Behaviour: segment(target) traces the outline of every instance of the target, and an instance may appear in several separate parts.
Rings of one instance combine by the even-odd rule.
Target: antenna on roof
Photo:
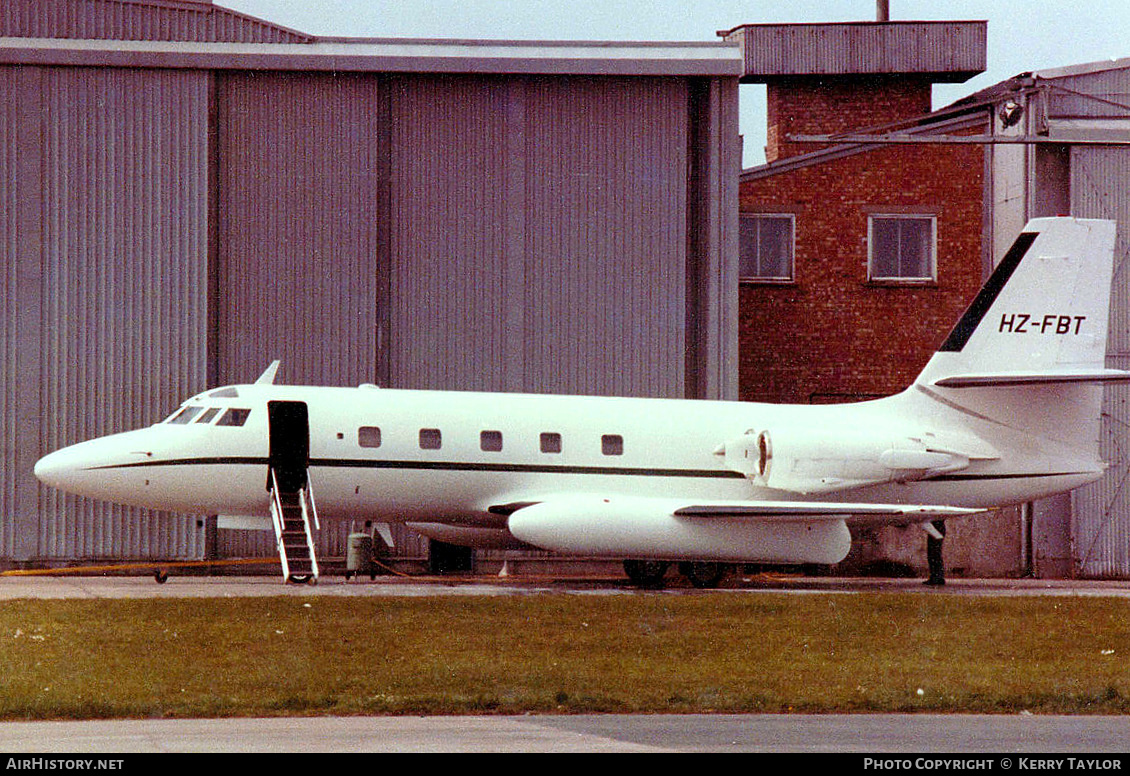
[[[274,360],[254,383],[259,384],[273,384],[276,374],[280,364],[280,360]]]

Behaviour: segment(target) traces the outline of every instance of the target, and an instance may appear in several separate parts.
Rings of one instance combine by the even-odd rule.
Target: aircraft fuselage
[[[960,472],[916,480],[900,479],[896,469],[887,482],[801,494],[759,484],[755,471],[738,471],[732,456],[718,449],[750,432],[768,431],[777,446],[788,440],[830,439],[841,451],[809,453],[815,463],[851,461],[853,446],[872,439],[874,451],[898,447],[902,439],[955,438],[953,427],[931,429],[931,412],[908,416],[884,400],[848,405],[807,406],[725,402],[261,385],[247,385],[207,392],[187,401],[178,412],[200,408],[185,424],[175,418],[156,425],[79,444],[44,458],[36,472],[48,484],[115,502],[180,512],[264,517],[268,516],[267,474],[270,437],[267,402],[302,402],[309,410],[309,475],[322,517],[396,522],[429,521],[504,527],[506,511],[497,507],[570,495],[665,497],[692,500],[819,500],[994,507],[1076,487],[1102,474],[1097,462],[1081,460],[1074,466],[1049,466],[1041,449],[1011,451],[1008,457],[972,462]],[[243,425],[224,425],[218,422],[229,409],[249,410]],[[963,438],[977,439],[973,428]]]

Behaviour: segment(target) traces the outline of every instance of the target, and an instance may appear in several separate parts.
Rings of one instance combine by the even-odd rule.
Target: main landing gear
[[[625,572],[633,585],[645,589],[662,589],[670,563],[666,561],[650,560],[625,560],[623,564]],[[677,567],[680,574],[687,578],[695,588],[710,589],[717,588],[728,569],[726,564],[714,562],[680,562]]]
[[[678,572],[688,579],[695,588],[704,589],[710,589],[717,588],[727,571],[727,566],[721,563],[713,562],[684,562],[679,564]]]
[[[931,586],[945,586],[945,570],[943,554],[943,542],[946,530],[944,521],[940,520],[932,522],[933,533],[927,529],[927,556],[929,575],[924,584]]]
[[[639,560],[624,560],[623,565],[626,574],[633,585],[646,589],[657,589],[662,587],[669,563],[665,561]]]

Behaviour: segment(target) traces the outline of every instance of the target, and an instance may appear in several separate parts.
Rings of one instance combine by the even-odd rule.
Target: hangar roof
[[[0,36],[86,39],[277,42],[303,42],[311,40],[313,36],[212,4],[210,0],[5,0],[0,6]]]
[[[796,24],[750,24],[718,32],[719,37],[741,43],[744,59],[743,83],[760,83],[787,76],[832,76],[836,75],[921,74],[937,82],[963,82],[986,69],[987,21],[900,21]]]
[[[729,43],[556,42],[381,39],[317,39],[308,43],[237,43],[213,42],[93,40],[0,37],[0,64],[228,69],[313,70],[347,72],[423,72],[622,75],[740,76],[743,65],[737,45]]]
[[[214,5],[208,0],[4,0],[0,5],[0,64],[20,64],[220,69],[317,70],[324,71],[711,76],[737,76],[742,73],[740,51],[736,42],[692,42],[688,43],[377,39],[317,37]]]

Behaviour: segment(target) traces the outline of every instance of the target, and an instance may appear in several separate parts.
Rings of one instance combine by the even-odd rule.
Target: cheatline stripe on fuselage
[[[454,471],[543,473],[701,478],[744,479],[746,475],[730,470],[714,470],[612,467],[553,464],[526,464],[362,459],[329,459],[311,458],[309,468],[344,468],[437,470]],[[200,457],[138,462],[91,467],[91,470],[98,470],[177,466],[240,465],[269,466],[269,459],[265,457]],[[1091,472],[1043,472],[1037,473],[981,474],[945,474],[919,480],[933,482],[1059,477],[1086,474]]]
[[[585,466],[579,465],[486,463],[439,461],[389,460],[361,459],[323,459],[311,458],[308,464],[310,468],[353,468],[501,472],[588,474],[643,476],[701,477],[708,478],[742,479],[745,475],[731,470],[706,470]],[[98,470],[187,465],[247,465],[268,466],[270,461],[266,458],[254,457],[205,457],[201,458],[171,459],[91,467]]]

